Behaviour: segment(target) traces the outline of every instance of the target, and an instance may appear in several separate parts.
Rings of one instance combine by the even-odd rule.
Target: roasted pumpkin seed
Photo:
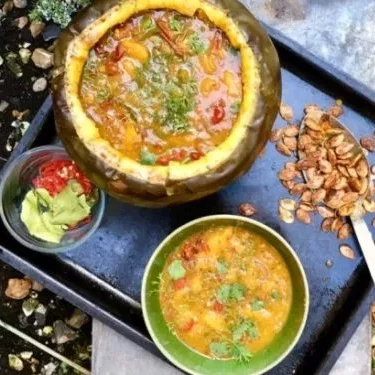
[[[327,146],[330,148],[336,148],[338,147],[343,143],[345,139],[345,135],[341,133],[339,134],[334,136],[327,142]]]
[[[341,116],[343,113],[343,107],[339,105],[334,105],[329,108],[328,107],[327,114],[328,114],[332,116],[337,118]]]
[[[371,200],[372,201],[364,200],[363,202],[363,206],[366,211],[370,213],[375,213],[375,202]]]
[[[351,236],[352,232],[352,226],[351,228],[350,224],[347,223],[343,225],[342,225],[340,229],[338,231],[337,236],[339,240],[345,240],[349,238]]]
[[[281,207],[289,211],[293,211],[296,210],[297,206],[297,202],[295,200],[291,199],[282,199],[279,201],[280,207]]]
[[[353,260],[355,259],[355,254],[353,249],[348,245],[340,245],[339,249],[341,254],[347,258]]]
[[[324,232],[330,232],[331,230],[332,224],[334,220],[333,216],[332,218],[325,218],[322,222],[321,226],[321,230]]]
[[[297,149],[297,138],[295,137],[284,137],[283,140],[283,142],[288,149],[292,151],[296,151]]]
[[[341,206],[338,211],[340,216],[349,216],[353,214],[355,210],[355,205],[353,204],[349,204],[347,205]]]
[[[301,197],[301,201],[304,202],[310,203],[312,199],[312,193],[313,195],[312,191],[308,190],[304,192]]]
[[[294,195],[301,195],[306,189],[307,188],[305,184],[303,183],[298,183],[293,186],[293,187],[290,191],[291,194]]]
[[[290,156],[292,155],[292,151],[284,144],[282,140],[279,140],[276,144],[276,150],[280,153],[286,156]]]
[[[320,161],[319,159],[319,169],[322,173],[327,174],[331,173],[333,169],[333,168],[331,164],[328,160],[321,159]]]
[[[274,129],[271,133],[270,138],[270,142],[275,143],[279,141],[282,137],[283,133],[283,129]]]
[[[323,206],[318,206],[317,209],[318,213],[324,218],[333,218],[335,215],[335,211],[327,207]]]
[[[295,177],[296,176],[296,172],[294,170],[285,168],[281,170],[278,175],[280,180],[287,181],[293,180]]]
[[[281,103],[280,108],[280,116],[286,121],[290,121],[293,119],[294,115],[292,107],[284,103]]]
[[[375,138],[372,136],[365,136],[360,139],[360,143],[363,148],[370,152],[374,152],[375,150]]]
[[[363,178],[367,177],[369,172],[368,167],[368,166],[367,162],[363,159],[362,159],[360,160],[359,160],[355,168],[356,172],[357,172],[358,176]]]
[[[286,223],[290,224],[294,222],[294,213],[291,211],[287,210],[284,208],[280,206],[279,207],[279,216],[280,220],[281,220]]]
[[[283,130],[284,135],[287,137],[294,137],[298,136],[299,132],[299,127],[296,125],[287,125]]]
[[[327,192],[325,189],[321,188],[312,193],[311,201],[313,205],[317,205],[319,203],[324,201],[326,197]]]
[[[315,176],[307,182],[307,187],[311,189],[318,189],[323,186],[324,182],[324,177],[322,176]]]
[[[305,224],[310,224],[311,222],[311,218],[310,213],[304,210],[299,208],[296,212],[296,218],[300,221]]]
[[[239,213],[244,216],[249,217],[254,215],[257,211],[256,209],[252,204],[248,203],[244,203],[239,206]]]
[[[336,217],[333,221],[331,227],[331,231],[334,232],[338,232],[340,229],[344,224],[344,222],[342,218],[340,217]]]
[[[333,149],[328,149],[327,152],[327,156],[328,160],[332,166],[336,165],[337,159],[336,155]]]

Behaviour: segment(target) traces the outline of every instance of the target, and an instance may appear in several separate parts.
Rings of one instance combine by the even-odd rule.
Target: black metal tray
[[[0,258],[16,268],[43,283],[52,290],[156,355],[160,355],[147,333],[143,322],[139,300],[142,275],[147,262],[159,242],[175,228],[195,218],[211,214],[230,213],[236,214],[241,203],[250,201],[260,209],[255,218],[274,228],[291,243],[299,255],[306,270],[311,292],[311,306],[306,328],[300,341],[291,354],[271,374],[327,374],[369,308],[370,302],[375,296],[367,269],[355,239],[347,241],[356,249],[357,259],[350,261],[339,254],[337,238],[332,234],[324,234],[320,231],[318,219],[309,228],[299,223],[288,225],[280,222],[277,214],[278,200],[288,194],[277,180],[277,172],[286,160],[276,152],[272,145],[268,145],[265,154],[259,158],[252,169],[243,177],[222,191],[198,202],[188,204],[177,207],[157,210],[137,208],[109,199],[104,220],[100,228],[86,244],[74,251],[61,256],[51,256],[39,254],[22,247],[0,226]],[[315,103],[328,108],[336,98],[342,98],[346,107],[343,119],[357,136],[373,133],[375,123],[375,94],[349,77],[317,59],[306,51],[274,30],[267,28],[278,50],[283,68],[283,100],[293,106],[296,114],[301,115],[305,104]],[[29,146],[52,142],[55,137],[53,121],[48,110],[43,117],[46,122],[42,130],[40,121],[32,126],[14,153],[19,153]],[[333,260],[333,267],[329,268],[324,265],[327,259]],[[283,123],[278,119],[275,126]]]

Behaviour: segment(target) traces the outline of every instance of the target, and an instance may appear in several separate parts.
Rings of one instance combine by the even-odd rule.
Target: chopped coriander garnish
[[[222,259],[218,259],[217,264],[217,269],[220,275],[222,275],[228,272],[228,267],[229,269],[227,262],[224,262],[226,261]]]
[[[221,286],[218,290],[216,294],[216,297],[219,302],[224,304],[234,300],[235,301],[239,301],[244,299],[244,295],[246,291],[246,287],[244,285],[236,283],[237,284],[225,284]]]
[[[255,298],[257,299],[252,300],[250,304],[252,311],[259,311],[263,309],[264,309],[264,302],[262,300]]]
[[[231,114],[235,115],[238,114],[241,106],[241,102],[239,101],[236,102],[232,104],[231,103],[230,110]]]
[[[140,24],[143,31],[147,31],[152,29],[156,26],[155,25],[152,19],[149,15],[144,15],[146,16],[143,16],[141,21]]]
[[[178,20],[173,17],[169,21],[169,25],[172,31],[179,33],[181,33],[183,30],[183,26],[182,22]]]
[[[218,358],[222,358],[228,356],[230,349],[229,345],[227,343],[217,342],[212,342],[209,346],[210,351],[214,356]]]
[[[186,272],[185,268],[184,268],[181,260],[175,260],[169,265],[168,269],[169,275],[173,278],[171,279],[177,280],[182,278],[185,276]]]
[[[271,292],[271,298],[274,300],[278,300],[282,298],[280,297],[282,297],[280,292],[276,290],[275,290]]]
[[[252,354],[247,348],[246,346],[238,343],[237,343],[233,345],[231,352],[233,359],[237,360],[240,362],[249,362],[251,359],[253,355]]]
[[[235,327],[232,332],[233,342],[237,342],[241,340],[244,334],[247,334],[251,339],[255,339],[259,337],[259,333],[256,325],[253,321],[249,320],[243,320],[239,325],[235,326]]]
[[[140,163],[144,165],[154,165],[156,161],[156,157],[155,154],[152,153],[145,149],[142,149],[140,152]]]
[[[193,33],[188,40],[188,44],[194,54],[199,55],[205,52],[206,48],[205,44],[200,39],[198,34],[197,33]]]

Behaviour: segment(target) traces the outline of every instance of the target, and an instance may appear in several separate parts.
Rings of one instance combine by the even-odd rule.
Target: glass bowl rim
[[[8,179],[12,172],[13,168],[23,161],[42,151],[48,151],[52,152],[57,151],[65,153],[69,159],[73,160],[63,147],[51,145],[47,145],[45,146],[35,147],[19,155],[7,165],[0,175],[1,179],[0,184],[0,216],[8,232],[20,243],[29,249],[43,253],[52,254],[60,253],[69,251],[83,244],[98,228],[104,216],[106,197],[104,192],[98,188],[99,194],[97,213],[97,217],[91,228],[79,239],[70,244],[61,246],[58,244],[52,248],[44,248],[33,244],[24,239],[13,229],[12,225],[8,220],[5,214],[3,206],[3,195],[5,186]]]

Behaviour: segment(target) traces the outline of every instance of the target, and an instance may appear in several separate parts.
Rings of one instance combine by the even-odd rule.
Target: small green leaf
[[[230,298],[234,300],[239,301],[244,299],[244,295],[246,291],[246,287],[244,285],[237,283],[235,284],[233,284],[231,288]]]
[[[220,275],[222,275],[228,272],[228,268],[229,268],[227,263],[222,259],[218,259],[217,264],[217,269]]]
[[[234,344],[232,348],[232,355],[233,359],[237,360],[241,362],[245,362],[246,363],[250,361],[253,355],[252,354],[247,348],[246,346],[238,343],[236,344]]]
[[[256,298],[256,299],[253,300],[250,304],[252,311],[259,311],[263,309],[264,309],[264,302],[261,300]]]
[[[179,33],[181,33],[183,30],[183,26],[182,22],[174,18],[171,18],[169,21],[169,25],[172,31]]]
[[[238,101],[231,104],[230,109],[231,114],[235,115],[238,114],[241,106],[241,102],[239,101]]]
[[[156,26],[155,25],[152,19],[149,15],[144,15],[146,16],[143,16],[141,21],[140,24],[143,31],[147,31],[152,29]]]
[[[199,55],[204,53],[206,49],[206,46],[203,41],[201,41],[198,34],[197,33],[193,33],[188,40],[188,44],[194,54]]]
[[[255,339],[259,337],[259,333],[256,325],[253,321],[249,320],[243,320],[241,323],[234,327],[233,331],[232,332],[233,342],[237,342],[241,340],[244,334],[248,335],[250,339]]]
[[[275,290],[271,292],[271,297],[273,300],[277,300],[281,299],[282,296],[281,295],[279,291]]]
[[[219,302],[224,304],[228,302],[230,297],[231,289],[231,285],[227,284],[225,284],[220,286],[216,294],[216,297]]]
[[[185,276],[186,272],[185,268],[184,268],[181,260],[174,260],[170,265],[168,268],[169,275],[173,278],[171,279],[177,280],[182,278]]]
[[[140,163],[144,165],[154,165],[156,161],[156,156],[152,153],[147,150],[143,149],[140,152]]]
[[[210,351],[214,356],[218,358],[222,358],[229,355],[229,345],[226,343],[216,342],[212,342],[209,346]]]
[[[246,291],[246,287],[244,285],[237,283],[233,284],[225,284],[221,286],[220,287],[217,292],[216,295],[217,300],[221,303],[226,303],[232,300],[237,301],[243,300],[244,299],[244,295]]]

